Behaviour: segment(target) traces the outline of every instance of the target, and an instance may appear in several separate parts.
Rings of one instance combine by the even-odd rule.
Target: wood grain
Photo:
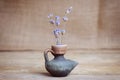
[[[79,64],[72,72],[71,74],[75,74],[79,75],[82,74],[120,74],[120,56],[119,51],[85,51],[87,52],[83,51],[68,51],[68,53],[64,56],[67,58],[77,61]],[[28,51],[26,52],[0,52],[0,72],[13,72],[17,73],[22,72],[38,72],[42,73],[47,72],[44,67],[44,60],[43,53],[40,51]],[[50,59],[52,59],[52,55],[48,55],[50,56]]]

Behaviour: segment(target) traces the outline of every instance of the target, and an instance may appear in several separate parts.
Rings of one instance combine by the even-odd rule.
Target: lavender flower
[[[55,20],[60,20],[60,16],[55,16]]]
[[[55,22],[56,26],[59,26],[60,24],[60,16],[55,16]]]
[[[52,24],[55,24],[55,22],[52,18],[49,22]]]
[[[49,14],[48,17],[50,19],[49,22],[53,25],[58,26],[56,27],[58,28],[53,31],[56,41],[56,45],[58,45],[62,44],[62,37],[65,33],[66,31],[59,28],[58,27],[61,23],[61,19],[60,16],[53,16],[53,14]],[[62,19],[64,22],[64,27],[65,25],[65,24],[68,20],[67,14],[71,13],[72,9],[72,7],[69,7],[66,11],[64,17],[62,17]]]
[[[72,10],[72,6],[66,10],[66,14],[72,13],[71,12]]]
[[[61,30],[60,29],[56,29],[53,31],[56,38],[58,38],[61,33]]]
[[[53,31],[56,39],[56,43],[57,45],[61,45],[62,44],[61,39],[61,29],[56,29]]]
[[[66,21],[64,22],[68,21],[68,17],[64,16],[63,19],[63,21]]]
[[[59,26],[60,25],[60,21],[58,20],[56,21],[55,22],[56,26]]]

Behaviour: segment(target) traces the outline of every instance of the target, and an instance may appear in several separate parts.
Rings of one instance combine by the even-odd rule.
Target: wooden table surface
[[[116,50],[112,51],[107,50],[101,51],[89,51],[75,50],[71,50],[66,53],[68,54],[65,54],[65,57],[76,61],[79,63],[77,67],[66,77],[51,77],[49,73],[46,70],[44,66],[44,62],[43,51],[16,51],[4,52],[6,51],[0,52],[0,80],[36,80],[72,80],[119,80],[120,78],[120,51]],[[49,57],[51,60],[53,58],[51,54],[50,53]]]

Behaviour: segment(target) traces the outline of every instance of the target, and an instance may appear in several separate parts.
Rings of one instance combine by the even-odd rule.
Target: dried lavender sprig
[[[53,31],[56,39],[56,44],[58,45],[62,44],[62,35],[66,34],[65,33],[65,30],[57,29],[56,29]]]
[[[65,14],[67,14],[71,13],[72,9],[72,6],[70,7],[66,10]]]
[[[61,44],[61,40],[60,36],[61,32],[60,29],[56,29],[53,31],[56,39],[56,45],[57,45]]]
[[[51,20],[49,22],[57,27],[57,29],[56,29],[52,32],[54,32],[54,35],[56,39],[56,44],[58,45],[62,44],[62,37],[65,33],[65,30],[62,30],[58,28],[58,26],[59,26],[61,22],[60,21],[60,16],[55,16],[55,18],[53,18],[53,14],[49,14],[48,18]],[[64,22],[64,27],[65,25],[65,24],[68,20],[67,14],[68,16],[69,12],[70,14],[72,10],[72,7],[71,7],[67,9],[65,13],[65,16],[62,18],[65,23]]]

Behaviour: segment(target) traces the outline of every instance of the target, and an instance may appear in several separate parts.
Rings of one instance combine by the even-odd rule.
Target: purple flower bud
[[[59,26],[60,25],[60,21],[58,20],[55,21],[56,26]]]
[[[64,22],[68,21],[68,17],[64,16],[63,19],[63,21],[66,21]]]
[[[56,29],[53,31],[56,38],[58,38],[61,33],[61,30],[60,29]]]
[[[55,24],[55,22],[52,18],[49,22],[52,24]]]
[[[71,7],[67,9],[66,14],[67,14],[71,13],[72,9],[72,7]]]
[[[61,33],[61,30],[59,29],[54,30],[59,34]]]
[[[60,20],[60,16],[55,16],[55,20]]]

